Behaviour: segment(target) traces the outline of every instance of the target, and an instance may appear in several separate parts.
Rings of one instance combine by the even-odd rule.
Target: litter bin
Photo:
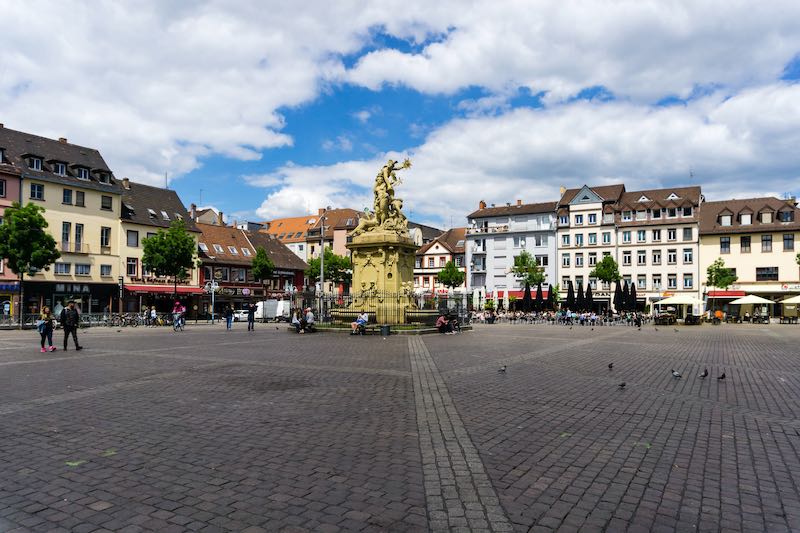
[[[390,326],[388,325],[381,325],[380,328],[381,336],[386,337],[390,335]]]

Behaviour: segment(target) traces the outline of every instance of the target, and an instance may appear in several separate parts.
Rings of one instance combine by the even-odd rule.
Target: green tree
[[[330,248],[324,248],[324,280],[339,283],[349,283],[352,278],[352,264],[348,257],[335,254]],[[319,279],[320,267],[320,259],[317,257],[309,261],[309,266],[306,271],[306,275],[313,280]]]
[[[520,255],[514,257],[514,265],[512,271],[517,279],[522,283],[534,286],[545,282],[546,276],[544,272],[544,268],[540,266],[538,261],[528,251],[523,251]]]
[[[620,280],[621,278],[617,262],[610,255],[604,257],[601,261],[596,264],[595,268],[591,271],[589,275],[607,283],[612,283]]]
[[[707,269],[707,275],[706,286],[717,288],[724,290],[734,283],[735,283],[738,278],[732,269],[725,267],[724,260],[720,257],[711,264]],[[713,297],[712,300],[712,308],[713,310]]]
[[[165,276],[173,278],[174,284],[173,298],[177,296],[177,282],[187,278],[190,269],[196,265],[197,245],[193,236],[187,231],[183,220],[174,220],[168,230],[160,230],[154,235],[143,240],[143,255],[142,262],[144,266],[159,276]]]
[[[443,269],[438,274],[438,279],[444,286],[452,288],[459,287],[464,283],[466,274],[457,267],[453,261],[448,261]]]
[[[252,261],[252,272],[255,279],[260,282],[271,277],[275,269],[275,265],[263,247],[257,247],[255,256]]]
[[[21,330],[23,324],[24,292],[23,285],[25,273],[33,273],[38,270],[49,270],[49,266],[60,257],[60,253],[57,249],[55,239],[43,230],[49,226],[43,215],[45,210],[39,206],[32,204],[21,206],[19,202],[14,202],[11,207],[6,209],[3,222],[0,226],[0,258],[5,258],[9,268],[19,276],[20,283],[19,314],[19,326]]]

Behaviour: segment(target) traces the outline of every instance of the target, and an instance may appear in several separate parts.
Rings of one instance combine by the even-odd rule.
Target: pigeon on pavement
[[[724,372],[716,379],[721,380],[725,380],[726,378],[726,374]]]
[[[708,370],[706,367],[702,373],[697,376],[701,379],[702,379],[706,378],[709,374]]]
[[[505,373],[507,368],[507,366],[506,365],[502,365],[498,370],[498,373]]]
[[[611,370],[613,369],[613,362],[608,364],[608,369]]]
[[[673,328],[673,331],[677,333],[678,332],[680,331],[676,328]]]
[[[673,377],[676,378],[682,378],[682,376],[680,373],[673,369],[671,372]]]
[[[624,389],[626,386],[626,382],[623,382],[618,385],[618,386],[620,390]]]

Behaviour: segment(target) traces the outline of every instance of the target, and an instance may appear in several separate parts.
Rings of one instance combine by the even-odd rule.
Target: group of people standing
[[[66,307],[62,309],[59,318],[61,324],[64,331],[63,349],[67,351],[69,337],[72,336],[76,351],[84,348],[78,343],[77,331],[80,324],[80,313],[75,307],[75,301],[70,301]],[[43,307],[37,322],[37,329],[41,338],[41,352],[54,351],[57,350],[53,343],[53,332],[55,328],[55,318],[48,306]]]

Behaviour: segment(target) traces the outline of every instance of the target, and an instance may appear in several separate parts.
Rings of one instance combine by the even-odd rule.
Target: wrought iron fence
[[[312,310],[317,325],[350,325],[361,312],[367,312],[371,324],[388,324],[392,325],[407,324],[433,325],[441,313],[463,319],[472,311],[472,294],[439,295],[371,292],[360,294],[346,294],[303,292],[292,294],[290,318],[296,313],[299,319],[307,308]]]

